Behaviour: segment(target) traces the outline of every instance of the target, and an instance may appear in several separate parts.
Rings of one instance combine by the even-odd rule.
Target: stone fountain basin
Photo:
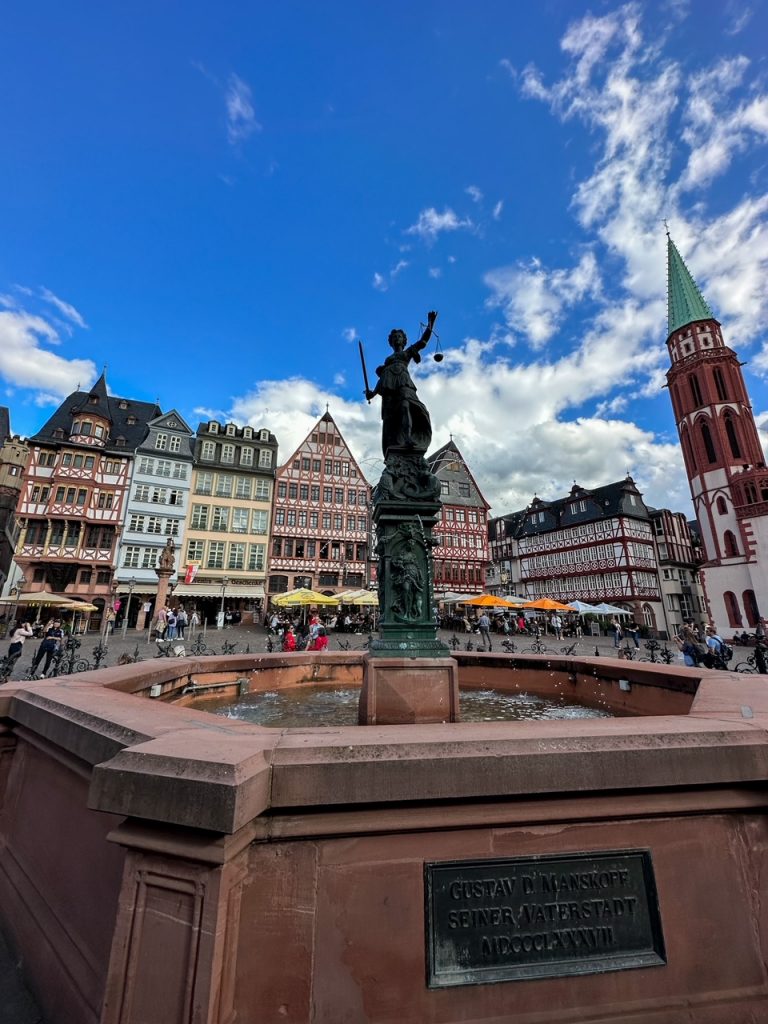
[[[185,707],[209,694],[314,684],[356,686],[363,676],[362,654],[336,653],[161,659],[50,680],[0,687],[0,918],[49,1024],[153,1024],[253,1020],[256,1006],[265,1020],[389,1022],[543,1022],[582,1022],[584,1006],[594,1021],[705,1022],[734,1024],[761,1019],[768,1003],[768,930],[756,887],[768,871],[765,780],[768,776],[768,688],[763,677],[594,658],[457,653],[461,687],[524,690],[615,710],[618,718],[271,730]],[[665,967],[433,991],[424,982],[424,864],[457,859],[532,856],[647,848],[653,860],[667,955]]]

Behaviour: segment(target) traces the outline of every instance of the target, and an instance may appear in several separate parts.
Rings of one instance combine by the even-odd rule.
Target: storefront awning
[[[221,583],[211,582],[190,583],[192,584],[182,583],[174,587],[173,598],[188,597],[222,597],[222,590]],[[263,585],[259,584],[254,585],[231,583],[226,586],[224,597],[229,598],[263,599],[265,594]]]

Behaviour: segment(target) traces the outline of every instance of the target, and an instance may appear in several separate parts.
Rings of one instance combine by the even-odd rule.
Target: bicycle
[[[768,653],[768,645],[760,638],[758,638],[754,649],[754,653],[748,656],[745,662],[741,662],[736,664],[734,671],[742,673],[761,674],[768,674],[768,660],[766,656]]]

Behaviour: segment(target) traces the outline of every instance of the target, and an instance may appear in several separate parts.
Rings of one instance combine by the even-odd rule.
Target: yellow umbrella
[[[547,611],[573,611],[569,606],[548,598],[545,598],[525,603],[522,607],[528,609],[533,609]]]
[[[518,608],[522,606],[519,602],[514,602],[499,596],[484,594],[464,601],[463,604],[479,607],[507,607]]]
[[[20,595],[18,603],[22,605],[31,606],[52,606],[61,607],[73,604],[72,599],[64,595],[55,594],[48,591],[38,591]]]
[[[273,603],[282,606],[334,605],[338,605],[338,597],[330,597],[306,588],[301,588],[292,593],[284,594],[273,599]]]
[[[348,602],[356,606],[379,606],[379,600],[377,594],[369,592],[366,592]]]
[[[79,612],[90,612],[97,611],[98,607],[91,603],[77,601],[73,600],[66,606],[62,605],[61,608],[65,610],[71,610]]]

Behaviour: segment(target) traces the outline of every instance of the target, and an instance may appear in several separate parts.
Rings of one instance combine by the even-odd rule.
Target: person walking
[[[483,650],[486,650],[486,641],[487,643],[487,650],[492,650],[491,638],[490,637],[490,621],[487,614],[484,610],[478,621],[479,632],[483,643]]]
[[[193,631],[197,629],[200,625],[200,617],[198,612],[196,608],[194,608],[189,619],[189,623],[190,627]]]
[[[165,639],[165,637],[167,626],[167,610],[165,606],[161,606],[157,612],[156,631],[156,635],[158,639]]]
[[[32,664],[32,675],[42,679],[46,676],[49,670],[54,656],[63,641],[63,633],[60,620],[53,620],[47,629],[44,637],[34,657]],[[38,674],[38,667],[45,656],[45,664],[42,672]]]

